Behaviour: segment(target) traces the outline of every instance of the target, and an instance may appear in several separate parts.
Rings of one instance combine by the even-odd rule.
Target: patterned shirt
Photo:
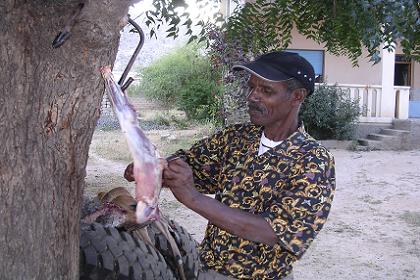
[[[300,258],[323,226],[329,213],[335,189],[335,181],[334,160],[329,151],[318,143],[301,127],[294,133],[279,145],[258,156],[258,150],[263,128],[248,123],[231,126],[216,134],[197,143],[188,151],[179,150],[177,154],[184,158],[192,168],[196,187],[202,193],[215,194],[215,199],[232,208],[237,208],[263,217],[272,227],[278,238],[278,243],[273,246],[247,240],[229,233],[210,223],[207,227],[204,240],[200,246],[202,263],[208,268],[239,279],[279,279],[289,274],[295,261]]]

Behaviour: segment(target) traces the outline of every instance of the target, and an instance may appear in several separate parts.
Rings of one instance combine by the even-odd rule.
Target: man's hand
[[[168,162],[168,166],[164,169],[163,174],[163,186],[169,187],[174,195],[177,199],[179,201],[188,207],[201,195],[195,188],[194,183],[193,175],[192,171],[190,167],[186,162],[181,159],[176,159]]]
[[[134,174],[134,163],[130,163],[126,168],[124,173],[124,177],[127,181],[131,182],[135,181]],[[160,158],[159,161],[160,167],[163,171],[166,168],[168,164],[166,159],[164,159]]]
[[[126,168],[124,173],[124,177],[127,181],[132,182],[135,180],[133,172],[134,164],[135,163],[130,163]]]

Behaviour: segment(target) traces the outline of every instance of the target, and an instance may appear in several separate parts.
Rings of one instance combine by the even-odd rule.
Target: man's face
[[[249,94],[247,98],[248,104],[248,112],[250,116],[250,119],[253,124],[264,126],[269,126],[278,123],[282,123],[289,117],[293,110],[292,98],[292,94],[287,91],[287,86],[285,82],[270,82],[262,79],[252,74],[248,82],[249,90]]]

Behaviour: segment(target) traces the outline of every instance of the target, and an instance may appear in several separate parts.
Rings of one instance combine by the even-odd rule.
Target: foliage
[[[186,118],[179,117],[172,115],[170,117],[170,121],[172,124],[172,126],[176,127],[178,129],[186,129],[189,125],[189,124]]]
[[[194,40],[199,40],[199,42],[206,40],[205,27],[211,22],[200,19],[199,20],[192,18],[190,14],[184,10],[179,8],[187,8],[188,6],[185,0],[153,0],[154,9],[146,12],[147,19],[145,23],[150,29],[150,37],[156,37],[156,30],[163,26],[170,26],[166,31],[168,37],[177,37],[180,31],[180,26],[184,26],[187,30],[185,35],[189,35],[190,37],[189,43]],[[196,0],[196,8],[202,11],[207,11],[210,6],[218,8],[219,0]],[[220,22],[224,21],[223,14],[217,12],[212,15],[206,15],[211,17],[213,21]],[[202,26],[198,32],[193,31],[195,26]]]
[[[352,139],[358,118],[361,114],[361,110],[359,106],[359,100],[349,100],[345,91],[335,86],[329,86],[322,84],[316,88],[314,93],[306,99],[301,109],[300,116],[308,132],[317,139],[337,139],[341,140],[348,139]]]
[[[142,71],[142,87],[145,95],[159,102],[168,108],[178,107],[186,113],[188,118],[199,120],[210,119],[218,121],[220,117],[220,96],[222,89],[220,72],[212,68],[209,57],[201,52],[200,46],[196,44],[189,44],[161,58],[151,65]]]
[[[141,94],[142,90],[141,85],[139,83],[135,82],[136,83],[132,83],[127,89],[127,92],[128,96],[132,97],[139,96]]]
[[[272,49],[282,49],[287,48],[291,41],[291,33],[293,26],[304,36],[321,44],[329,51],[334,54],[348,56],[355,64],[362,53],[362,49],[366,48],[372,61],[376,63],[380,60],[381,43],[387,48],[394,48],[394,43],[400,42],[404,54],[420,61],[420,3],[415,0],[402,0],[398,1],[382,0],[372,0],[342,1],[333,0],[323,1],[269,0],[256,0],[239,6],[229,20],[221,26],[221,31],[227,33],[229,40],[238,40],[240,46],[256,54]],[[187,13],[178,14],[175,9],[182,0],[155,0],[155,11],[148,11],[148,24],[152,26],[152,34],[154,34],[154,28],[158,28],[163,21],[171,26],[167,31],[168,36],[177,36],[180,25],[185,25],[190,39],[208,39],[205,29],[210,24],[201,20],[196,23],[202,27],[197,35],[193,33],[193,22]],[[216,14],[212,17],[220,22],[221,14]],[[203,0],[198,0],[200,4],[207,3]]]
[[[171,125],[171,121],[163,114],[159,114],[153,119],[149,121],[152,123],[153,123],[158,126],[170,127]]]
[[[220,94],[220,85],[213,81],[209,81],[206,77],[198,77],[195,79],[190,81],[181,89],[180,93],[179,108],[187,113],[187,117],[193,119],[199,120],[208,119],[208,116],[213,117],[217,116],[219,108],[218,103],[214,96]]]

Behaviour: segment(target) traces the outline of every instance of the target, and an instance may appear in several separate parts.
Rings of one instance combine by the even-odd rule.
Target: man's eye
[[[269,95],[271,95],[273,92],[274,91],[270,88],[264,87],[263,89],[263,93]]]

